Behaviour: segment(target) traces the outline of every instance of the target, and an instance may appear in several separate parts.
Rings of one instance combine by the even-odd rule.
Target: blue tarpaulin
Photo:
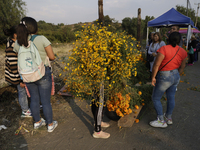
[[[170,10],[153,20],[149,21],[147,26],[150,27],[157,27],[157,28],[165,26],[178,25],[184,27],[182,26],[187,26],[189,25],[194,26],[194,22],[188,17],[180,13],[173,8],[170,9]]]

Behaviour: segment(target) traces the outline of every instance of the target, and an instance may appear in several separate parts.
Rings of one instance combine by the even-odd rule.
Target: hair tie
[[[24,20],[23,22],[21,21],[20,20],[20,24],[23,24],[27,29],[27,27]]]

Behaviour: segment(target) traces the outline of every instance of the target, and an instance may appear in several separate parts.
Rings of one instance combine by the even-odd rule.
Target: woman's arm
[[[165,57],[162,53],[158,52],[157,56],[154,63],[152,71],[152,85],[155,86],[156,80],[155,78],[158,71],[160,65],[164,58]]]
[[[187,57],[182,61],[181,65],[178,70],[180,75],[181,73],[182,75],[182,71],[183,72],[186,65]]]
[[[54,60],[55,58],[54,52],[53,51],[51,45],[50,45],[46,47],[45,46],[45,50],[47,54],[47,56],[48,56],[50,60]]]

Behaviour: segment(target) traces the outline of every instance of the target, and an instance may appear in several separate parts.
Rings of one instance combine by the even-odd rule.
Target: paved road
[[[175,109],[173,115],[173,120],[174,124],[169,126],[165,129],[153,128],[148,125],[148,123],[156,118],[155,112],[152,106],[147,109],[144,108],[141,112],[141,114],[145,113],[142,118],[138,124],[134,123],[132,128],[125,128],[119,129],[117,126],[117,122],[110,121],[111,127],[104,130],[112,134],[109,139],[94,139],[92,136],[93,128],[92,115],[89,108],[86,108],[84,104],[80,105],[72,100],[68,102],[72,106],[71,113],[66,114],[65,123],[61,123],[56,130],[52,133],[47,133],[37,136],[40,138],[34,138],[35,136],[31,137],[33,138],[24,139],[28,146],[23,148],[30,150],[103,150],[171,150],[200,150],[200,120],[199,122],[200,114],[200,92],[191,90],[188,90],[188,88],[193,87],[200,85],[200,61],[194,64],[196,65],[186,67],[185,72],[186,76],[182,76],[181,79],[182,82],[178,85],[178,90],[176,94],[176,104]],[[163,103],[165,106],[166,102],[164,100]],[[166,109],[164,106],[164,111]],[[105,120],[109,121],[108,119]]]

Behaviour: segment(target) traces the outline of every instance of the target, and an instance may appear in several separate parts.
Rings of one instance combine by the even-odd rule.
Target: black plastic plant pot
[[[110,111],[106,108],[108,107],[105,108],[105,113],[107,117],[111,120],[116,121],[118,121],[121,117],[117,115],[115,111]]]

